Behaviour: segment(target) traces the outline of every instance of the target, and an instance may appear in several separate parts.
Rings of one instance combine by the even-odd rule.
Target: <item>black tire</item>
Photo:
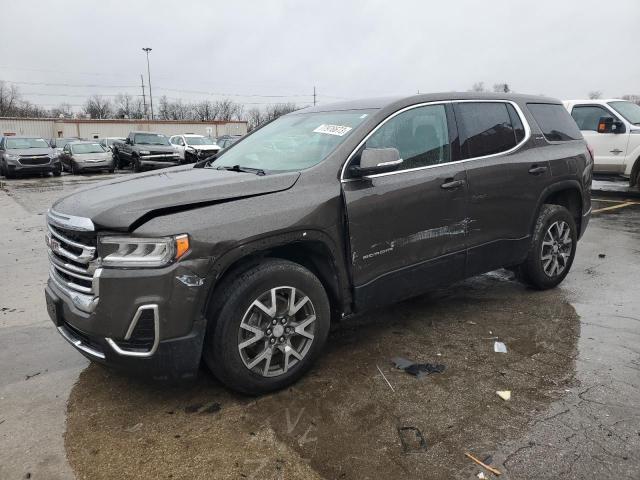
[[[6,176],[5,168],[4,164],[0,161],[0,175],[2,176]]]
[[[637,186],[640,190],[640,158],[638,158],[635,162],[630,175],[629,179],[629,183],[630,187],[632,187]]]
[[[245,270],[232,274],[216,291],[209,313],[209,323],[206,336],[203,355],[205,362],[214,375],[229,388],[250,395],[257,395],[281,389],[290,385],[306,373],[320,354],[326,341],[330,325],[330,309],[328,297],[322,284],[314,274],[300,265],[289,261],[277,259],[265,259]],[[311,308],[315,315],[313,338],[308,345],[305,355],[284,373],[280,373],[275,376],[266,376],[248,368],[239,351],[239,343],[242,330],[240,326],[255,300],[277,288],[283,286],[295,288],[297,293],[308,297],[307,308]],[[271,348],[275,358],[280,358],[284,355],[279,348],[286,348],[285,344],[278,346],[281,338],[277,338],[274,346],[270,348],[271,337],[266,335],[271,330],[266,330],[264,340],[256,341],[256,350]],[[298,334],[292,332],[291,338],[295,341],[308,342]],[[264,313],[263,319],[267,329],[271,317]],[[260,363],[254,368],[265,371],[266,360],[264,366]],[[285,305],[287,301],[279,298],[280,306]],[[273,328],[273,338],[277,335],[275,326]],[[286,289],[282,288],[276,291],[286,293]],[[278,363],[272,363],[274,369]]]
[[[81,172],[80,171],[76,163],[72,160],[70,163],[70,170],[72,175],[77,175]]]
[[[115,173],[115,169],[114,168],[110,168],[109,170],[108,168],[108,173],[111,174]]]
[[[61,176],[62,172],[62,168],[61,166],[53,170],[53,176],[57,177]]]
[[[577,229],[575,221],[571,214],[564,206],[545,204],[541,209],[535,225],[531,243],[527,258],[518,268],[518,276],[520,280],[539,290],[543,290],[553,288],[562,282],[569,272],[575,257],[577,245]],[[565,242],[559,242],[553,246],[545,245],[546,253],[543,260],[543,243],[547,234],[553,236],[552,226],[556,232],[564,224],[570,229],[561,236],[571,241],[571,248],[569,253]],[[562,267],[562,271],[553,270],[553,262],[557,262],[558,268]],[[552,259],[551,264],[547,263],[550,255]],[[569,254],[565,259],[562,254]],[[544,268],[551,269],[551,274]],[[558,258],[554,261],[554,255]],[[553,225],[558,225],[557,229]]]
[[[140,161],[138,157],[132,157],[132,169],[134,173],[138,173],[142,171],[142,167]]]

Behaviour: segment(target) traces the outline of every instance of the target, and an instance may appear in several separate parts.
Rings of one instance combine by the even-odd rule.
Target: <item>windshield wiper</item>
[[[259,176],[265,176],[265,171],[261,169],[239,166],[241,165],[235,165],[233,166],[220,166],[216,168],[219,170],[224,170],[237,172],[254,173]]]

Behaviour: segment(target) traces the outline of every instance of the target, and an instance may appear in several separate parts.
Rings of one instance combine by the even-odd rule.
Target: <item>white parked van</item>
[[[594,151],[594,171],[598,173],[617,174],[629,179],[631,186],[640,184],[640,106],[632,102],[618,99],[599,99],[595,100],[572,100],[564,101],[565,106],[573,117],[587,142]]]

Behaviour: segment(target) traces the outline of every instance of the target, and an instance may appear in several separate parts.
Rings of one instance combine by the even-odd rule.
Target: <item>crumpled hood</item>
[[[135,175],[129,175],[114,180],[102,182],[76,192],[59,200],[51,208],[57,213],[90,218],[97,228],[127,231],[139,220],[147,220],[167,210],[188,209],[233,199],[267,194],[285,190],[293,186],[300,176],[300,172],[294,172],[262,176],[251,173],[244,173],[207,168],[178,167]]]

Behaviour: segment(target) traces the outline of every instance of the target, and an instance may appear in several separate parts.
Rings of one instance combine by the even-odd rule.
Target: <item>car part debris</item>
[[[185,285],[191,287],[202,286],[204,283],[204,279],[199,277],[196,275],[181,275],[176,277],[176,279],[183,283]]]
[[[483,473],[482,471],[477,474],[477,478],[481,479],[485,479],[489,478],[484,474],[484,471]]]
[[[599,259],[600,258],[602,259],[606,257],[606,254],[602,253],[600,253],[599,255]]]
[[[402,357],[395,357],[390,360],[395,364],[396,368],[403,370],[406,372],[419,378],[432,373],[443,373],[446,367],[442,364],[431,364],[429,363],[419,364]]]
[[[494,344],[494,352],[499,353],[507,353],[507,349],[506,345],[502,342],[496,341]]]
[[[509,401],[511,397],[511,391],[496,391],[496,394],[506,401]]]
[[[466,456],[473,461],[484,468],[497,476],[498,476],[502,475],[500,471],[484,463],[480,460],[471,454],[467,452],[465,455]]]
[[[421,432],[418,428],[411,426],[406,427],[398,427],[398,434],[405,454],[418,453],[426,451],[427,447],[427,443]]]
[[[376,365],[377,368],[380,373],[385,381],[388,385],[392,391],[393,392],[395,393],[395,391],[393,387],[388,380],[378,365]]]

